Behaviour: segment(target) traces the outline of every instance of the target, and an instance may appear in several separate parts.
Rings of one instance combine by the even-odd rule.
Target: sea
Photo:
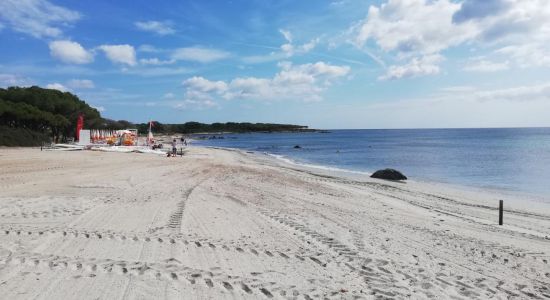
[[[371,173],[379,169],[392,168],[399,170],[412,180],[434,182],[524,194],[550,199],[550,128],[482,128],[478,129],[376,129],[354,130],[329,130],[321,132],[289,133],[256,133],[216,135],[214,140],[210,134],[208,139],[195,141],[196,145],[233,148],[265,154],[293,163],[343,171]]]

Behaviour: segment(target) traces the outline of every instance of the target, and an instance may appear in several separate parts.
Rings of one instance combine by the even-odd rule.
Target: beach
[[[0,148],[0,298],[7,299],[318,299],[541,299],[550,298],[550,205],[546,203],[527,204],[510,196],[505,197],[504,226],[498,226],[498,201],[503,196],[475,189],[466,190],[413,181],[395,182],[343,175],[335,172],[302,167],[280,161],[268,156],[236,150],[189,147],[183,157],[167,157],[150,154],[79,151],[41,151],[35,148]]]

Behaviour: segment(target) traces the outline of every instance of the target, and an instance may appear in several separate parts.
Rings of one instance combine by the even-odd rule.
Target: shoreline
[[[135,298],[254,299],[263,298],[286,299],[374,299],[387,297],[400,299],[457,298],[467,299],[508,298],[526,299],[550,295],[550,210],[510,208],[505,213],[504,226],[497,226],[497,209],[480,194],[441,189],[415,182],[400,183],[367,178],[350,178],[325,171],[304,169],[269,157],[236,150],[193,147],[182,157],[169,158],[155,155],[89,151],[44,152],[34,149],[0,149],[0,188],[0,294],[10,299],[45,298],[120,299]]]
[[[415,184],[424,185],[431,189],[436,189],[441,188],[445,190],[453,190],[457,193],[471,192],[480,195],[485,195],[486,198],[493,199],[498,206],[498,199],[508,200],[518,204],[526,200],[529,203],[538,204],[550,207],[550,196],[544,196],[539,194],[520,191],[505,190],[497,188],[473,186],[462,184],[436,181],[427,179],[409,179],[404,182]],[[245,154],[252,154],[261,157],[270,157],[279,162],[301,168],[327,174],[334,172],[336,175],[351,179],[364,180],[372,180],[370,176],[372,172],[347,169],[338,167],[327,166],[310,163],[302,163],[285,156],[262,151],[247,150],[243,149],[228,147],[199,145],[197,146],[193,145],[190,147],[202,147],[223,150],[236,151]]]
[[[226,140],[200,141],[197,145],[231,147],[280,155],[303,164],[321,165],[367,173],[389,167],[399,170],[408,177],[419,181],[440,183],[488,190],[507,195],[517,195],[521,197],[533,198],[540,202],[550,202],[550,190],[544,179],[549,172],[543,167],[550,162],[550,156],[547,151],[546,138],[550,132],[545,128],[511,129],[469,129],[463,132],[455,130],[413,130],[409,132],[397,130],[392,133],[376,130],[337,130],[326,136],[308,134],[298,137],[282,134],[276,137],[260,134],[248,137],[236,135],[226,136]],[[304,149],[293,149],[297,145]]]

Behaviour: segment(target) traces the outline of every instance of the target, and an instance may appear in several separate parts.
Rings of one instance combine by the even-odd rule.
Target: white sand
[[[0,299],[205,299],[310,298],[347,299],[359,298],[508,299],[550,298],[550,212],[547,205],[509,205],[505,215],[505,226],[497,226],[497,195],[411,182],[405,184],[366,179],[356,180],[317,174],[264,157],[233,151],[191,148],[185,157],[169,158],[146,154],[105,153],[88,151],[66,152],[41,152],[35,149],[0,149]]]

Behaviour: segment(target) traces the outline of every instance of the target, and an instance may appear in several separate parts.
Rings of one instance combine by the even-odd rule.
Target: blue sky
[[[545,0],[482,0],[282,1],[106,1],[2,0],[0,6],[0,87],[37,85],[75,93],[110,118],[142,122],[152,119],[167,123],[240,121],[294,123],[319,128],[390,128],[550,126],[550,2]]]

